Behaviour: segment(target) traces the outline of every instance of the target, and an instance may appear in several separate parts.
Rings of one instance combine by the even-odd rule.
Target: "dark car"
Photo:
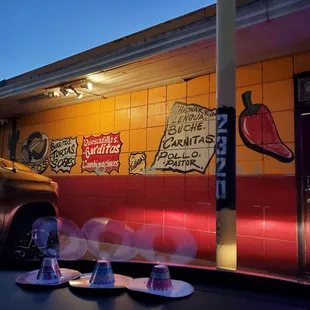
[[[58,216],[57,202],[58,198],[58,185],[49,178],[36,173],[28,167],[24,165],[0,158],[0,259],[36,259],[45,254],[43,250],[38,249],[34,241],[34,236],[32,228],[33,223],[39,218],[49,216]]]

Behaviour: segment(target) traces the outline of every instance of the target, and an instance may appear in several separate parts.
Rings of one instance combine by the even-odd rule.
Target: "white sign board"
[[[78,144],[77,141],[77,137],[73,138],[65,138],[57,140],[52,140],[51,145],[51,158],[50,163],[52,171],[58,173],[59,171],[66,172],[70,173],[72,168],[76,164],[77,148]]]
[[[175,102],[168,119],[166,129],[160,143],[159,149],[155,157],[152,167],[163,171],[168,170],[182,173],[186,173],[194,171],[204,174],[215,151],[216,131],[216,109],[211,110],[202,106],[195,104],[188,104],[180,102]]]

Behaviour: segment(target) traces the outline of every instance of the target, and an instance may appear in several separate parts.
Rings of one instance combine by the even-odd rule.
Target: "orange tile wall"
[[[128,175],[128,157],[131,152],[146,151],[148,166],[152,163],[165,127],[166,120],[175,101],[198,104],[211,109],[216,107],[216,78],[215,74],[194,78],[188,82],[140,91],[115,97],[75,105],[47,111],[30,116],[21,118],[18,123],[21,133],[17,150],[17,156],[20,160],[20,146],[30,133],[38,130],[48,135],[49,139],[55,139],[72,136],[77,136],[79,145],[81,145],[83,136],[119,132],[123,143],[120,175]],[[294,149],[293,109],[294,105],[292,77],[294,73],[307,70],[308,53],[305,53],[237,68],[236,112],[238,117],[243,109],[241,93],[251,90],[253,103],[263,103],[271,110],[281,138],[290,148]],[[273,159],[265,157],[246,148],[242,142],[237,131],[237,157],[238,173],[247,175],[260,174],[266,175],[270,174],[295,175],[295,164],[282,164]],[[78,157],[76,166],[72,170],[71,175],[80,175],[80,156]],[[214,174],[214,157],[206,174]],[[4,147],[3,156],[8,158],[8,149]],[[47,170],[46,175],[53,175],[53,171]],[[165,172],[166,175],[172,172]],[[79,156],[81,152],[79,147]]]

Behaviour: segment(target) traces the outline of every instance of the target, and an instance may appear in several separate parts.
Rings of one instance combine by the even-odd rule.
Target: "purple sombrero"
[[[84,274],[77,280],[72,280],[69,282],[70,286],[77,288],[100,289],[117,289],[126,288],[128,282],[132,280],[132,278],[117,274],[114,274],[112,268],[110,261],[104,260],[99,260],[96,264],[94,269],[92,273]]]
[[[46,257],[42,262],[40,269],[32,271],[20,276],[16,278],[16,283],[26,285],[36,285],[55,286],[63,284],[73,279],[80,277],[80,273],[78,271],[69,269],[59,268],[58,263],[56,258],[52,258]]]
[[[183,281],[175,280],[171,280],[169,270],[166,265],[155,265],[149,278],[140,278],[132,280],[128,283],[127,288],[132,291],[134,291],[156,295],[165,297],[176,298],[184,297],[189,295],[193,293],[194,289],[189,283]]]

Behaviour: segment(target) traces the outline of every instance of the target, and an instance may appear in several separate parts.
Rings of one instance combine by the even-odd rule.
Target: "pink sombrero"
[[[52,258],[46,257],[42,262],[40,270],[35,270],[27,273],[16,278],[16,283],[24,285],[33,285],[54,286],[61,285],[73,279],[80,277],[80,272],[73,270],[69,269],[59,268],[58,263],[56,258]]]
[[[194,292],[194,288],[188,283],[183,281],[175,280],[171,280],[168,267],[165,265],[154,265],[150,278],[140,278],[131,280],[127,285],[127,289],[138,292],[146,293],[159,296],[173,298],[179,298],[187,296]]]
[[[132,280],[132,278],[117,274],[114,274],[111,265],[110,261],[104,260],[99,260],[96,264],[94,269],[92,273],[82,274],[80,278],[76,280],[72,280],[69,282],[70,286],[77,288],[96,289],[119,289],[126,288],[128,282]]]

